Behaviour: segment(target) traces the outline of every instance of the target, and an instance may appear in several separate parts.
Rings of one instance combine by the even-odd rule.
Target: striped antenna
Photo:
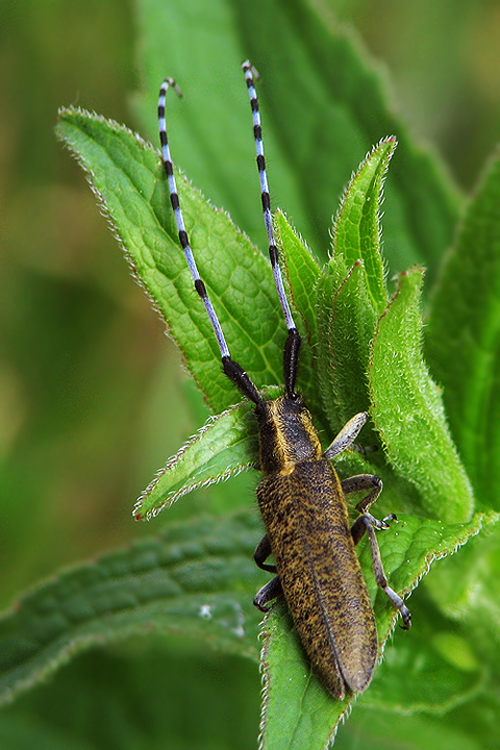
[[[179,240],[182,248],[197,291],[204,305],[215,334],[220,350],[224,372],[234,383],[243,395],[256,404],[261,404],[263,399],[255,385],[248,375],[238,363],[231,359],[229,350],[218,318],[199,273],[185,227],[179,200],[167,135],[165,112],[166,93],[169,87],[173,88],[179,96],[183,96],[174,79],[166,78],[160,89],[158,104],[158,118],[160,139],[164,166],[168,181],[171,203],[178,231]]]
[[[257,95],[254,83],[254,77],[259,79],[259,74],[247,59],[242,65],[246,80],[253,117],[253,126],[261,191],[262,206],[269,245],[269,252],[276,288],[288,331],[288,336],[284,351],[284,372],[285,390],[288,397],[295,398],[294,387],[298,364],[298,357],[301,340],[294,322],[285,291],[279,263],[279,254],[275,239],[271,211],[269,189],[265,162],[260,114]]]
[[[197,291],[202,300],[216,336],[222,359],[230,357],[229,350],[219,321],[208,295],[204,284],[200,277],[196,262],[193,254],[185,228],[182,212],[180,208],[175,177],[173,171],[173,166],[168,141],[166,128],[165,109],[166,92],[171,85],[180,97],[181,93],[174,79],[166,78],[160,89],[158,104],[158,116],[160,139],[164,166],[168,181],[171,202],[174,213],[178,231],[179,240],[182,248]]]

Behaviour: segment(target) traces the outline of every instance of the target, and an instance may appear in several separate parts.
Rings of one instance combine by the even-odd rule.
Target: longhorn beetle
[[[180,242],[197,291],[205,307],[220,348],[223,371],[244,397],[254,403],[259,434],[260,468],[265,476],[257,488],[258,502],[267,533],[256,548],[254,559],[259,568],[278,574],[255,595],[254,605],[263,612],[269,610],[269,603],[283,592],[304,647],[315,670],[328,690],[340,701],[348,691],[359,692],[367,687],[372,677],[377,657],[377,635],[374,615],[355,547],[366,531],[368,535],[376,581],[400,612],[405,630],[411,626],[411,615],[403,600],[387,584],[374,529],[388,529],[388,521],[397,519],[393,514],[380,521],[367,511],[381,492],[382,482],[376,475],[362,474],[341,481],[329,460],[349,448],[369,417],[365,412],[354,415],[324,452],[311,416],[295,386],[301,340],[294,322],[283,284],[274,234],[257,96],[253,80],[256,72],[247,60],[243,65],[251,105],[263,210],[269,245],[270,259],[276,287],[288,332],[284,348],[284,395],[267,402],[244,369],[232,359],[219,321],[199,274],[184,225],[167,137],[165,115],[166,92],[171,85],[180,93],[174,80],[168,77],[161,86],[158,107],[161,148]],[[368,491],[355,507],[360,514],[350,528],[345,494]],[[272,553],[276,565],[265,563]]]

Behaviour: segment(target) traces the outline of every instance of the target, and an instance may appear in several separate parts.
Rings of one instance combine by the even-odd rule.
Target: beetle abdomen
[[[375,622],[362,571],[354,548],[347,512],[339,479],[328,459],[298,463],[290,473],[274,473],[265,477],[258,487],[257,496],[285,596],[302,642],[319,676],[336,698],[343,698],[346,684],[354,693],[364,690],[371,680],[377,656],[377,638]]]

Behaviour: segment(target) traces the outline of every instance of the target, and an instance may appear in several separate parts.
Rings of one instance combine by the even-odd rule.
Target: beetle
[[[268,239],[272,272],[288,332],[283,353],[284,394],[267,402],[241,364],[232,359],[220,323],[199,273],[185,228],[176,185],[167,134],[165,114],[166,94],[169,86],[180,92],[173,78],[167,78],[161,86],[158,105],[159,130],[163,161],[180,242],[198,294],[206,310],[220,349],[223,371],[245,398],[254,404],[259,436],[260,468],[264,476],[257,489],[257,497],[266,532],[256,549],[254,559],[259,567],[276,575],[256,593],[253,604],[264,613],[277,596],[284,594],[304,648],[319,678],[336,699],[342,700],[346,694],[364,691],[371,681],[378,656],[377,632],[373,611],[355,546],[366,533],[370,544],[375,579],[401,614],[404,630],[410,627],[412,616],[400,596],[388,585],[380,555],[375,530],[389,528],[389,521],[396,520],[394,513],[380,521],[368,511],[382,490],[382,481],[375,475],[363,474],[340,480],[330,460],[352,445],[368,418],[366,411],[356,414],[341,430],[327,449],[323,450],[309,410],[295,389],[301,341],[287,298],[279,265],[279,254],[274,233],[263,145],[260,112],[254,83],[255,69],[246,60],[243,65],[251,106],[263,211]],[[351,527],[345,496],[362,491],[368,492],[356,505],[359,515]],[[274,564],[265,562],[273,554]]]

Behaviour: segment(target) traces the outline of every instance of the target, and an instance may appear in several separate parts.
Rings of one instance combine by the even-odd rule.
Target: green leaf
[[[412,597],[412,616],[418,615],[418,626],[406,637],[396,637],[396,641],[386,647],[384,658],[370,689],[361,699],[362,705],[406,714],[426,712],[441,715],[470,699],[484,688],[486,667],[473,652],[472,646],[459,630],[451,626],[445,628],[436,623],[435,611],[430,608],[416,608]]]
[[[487,651],[491,649],[490,642],[500,643],[500,528],[498,524],[485,538],[471,540],[452,565],[445,561],[431,574],[426,582],[426,588],[430,593],[436,605],[449,618],[468,625],[478,634],[481,642],[485,644]]]
[[[219,350],[203,306],[197,295],[178,241],[169,201],[166,179],[157,152],[126,128],[80,110],[66,109],[60,111],[57,134],[75,155],[87,173],[89,181],[109,219],[112,228],[122,245],[134,273],[167,323],[169,334],[180,348],[190,370],[212,409],[217,412],[235,403],[235,388],[221,371]],[[282,348],[285,332],[268,263],[224,213],[211,207],[185,179],[178,177],[178,187],[186,225],[199,269],[218,314],[233,356],[245,365],[258,386],[282,382]]]
[[[262,663],[264,670],[264,685],[261,730],[260,750],[318,750],[326,746],[329,739],[334,736],[339,721],[349,708],[351,701],[348,697],[342,702],[332,699],[311,669],[285,603],[280,600],[273,608],[266,620],[263,631]]]
[[[254,661],[206,648],[205,644],[193,647],[183,636],[169,637],[152,633],[147,639],[133,636],[122,643],[82,653],[40,689],[34,690],[0,712],[0,747],[5,750],[135,750],[142,748],[157,750],[185,748],[188,735],[191,748],[208,748],[212,737],[217,737],[217,750],[255,750],[255,729],[258,723],[259,696],[255,686],[258,681],[258,666]],[[193,706],[196,710],[196,721],[193,723]]]
[[[459,731],[463,736],[464,740],[468,735],[468,741],[472,741],[485,750],[498,744],[498,726],[497,719],[500,709],[500,702],[497,689],[498,683],[498,674],[495,679],[491,680],[480,694],[441,718],[441,723],[446,730]],[[449,747],[467,747],[467,742],[458,742],[458,744],[452,743]],[[491,656],[486,655],[485,663],[491,667]]]
[[[494,469],[500,448],[500,409],[498,399],[500,384],[500,218],[498,207],[500,200],[500,157],[496,154],[467,208],[453,251],[448,257],[432,302],[426,334],[426,352],[436,378],[444,387],[444,401],[450,421],[450,427],[480,503],[484,507],[499,508],[500,478]]]
[[[246,52],[262,74],[265,103],[280,141],[281,149],[298,176],[301,202],[307,212],[310,226],[318,233],[320,250],[328,246],[328,219],[335,210],[335,196],[340,196],[348,176],[376,142],[385,136],[396,133],[400,146],[387,187],[388,193],[385,247],[392,268],[400,270],[419,260],[434,268],[435,261],[449,244],[456,217],[456,196],[428,154],[416,148],[402,123],[394,117],[381,78],[358,41],[337,26],[325,9],[311,10],[311,4],[300,0],[270,5],[264,0],[249,4],[239,0],[233,0]],[[279,65],[272,54],[275,29],[280,29],[280,48]]]
[[[264,628],[263,662],[264,666],[264,698],[261,747],[266,750],[297,750],[306,747],[310,750],[323,749],[334,735],[341,719],[354,700],[351,695],[341,702],[333,700],[312,672],[286,607],[281,603],[273,608],[266,620]],[[451,554],[472,535],[478,534],[481,529],[497,519],[478,513],[469,524],[447,524],[427,519],[405,516],[389,530],[378,535],[382,559],[390,586],[403,595],[409,593],[417,584],[434,560]],[[381,653],[395,623],[396,612],[385,594],[376,586],[371,568],[371,558],[367,544],[360,557],[374,607]],[[414,703],[414,691],[402,690],[401,701],[408,700],[408,707]],[[420,667],[421,691],[425,690],[424,678],[427,673]],[[463,693],[464,684],[456,688]]]
[[[457,216],[458,193],[436,156],[416,145],[404,123],[396,117],[381,73],[354,35],[332,22],[330,12],[300,0],[285,3],[236,0],[213,0],[209,5],[190,0],[180,3],[141,0],[137,10],[143,41],[140,47],[141,80],[145,83],[139,110],[150,134],[156,138],[155,101],[160,81],[167,75],[174,75],[185,94],[184,102],[174,105],[175,149],[178,163],[215,203],[225,207],[241,227],[263,243],[264,235],[259,214],[250,117],[240,70],[241,61],[249,57],[262,76],[259,86],[272,192],[277,204],[292,218],[320,258],[326,259],[331,218],[348,178],[372,146],[385,136],[396,133],[400,144],[388,184],[385,211],[385,248],[392,270],[401,270],[416,262],[425,262],[433,279],[438,259],[450,244]],[[228,133],[231,137],[231,154],[228,158]],[[195,48],[196,55],[186,53]]]
[[[385,447],[388,459],[398,473],[415,484],[419,490],[426,513],[449,522],[465,521],[470,518],[473,508],[472,490],[455,448],[447,425],[440,391],[430,378],[421,353],[421,334],[422,324],[418,306],[422,277],[422,269],[416,268],[400,276],[398,290],[378,324],[369,371],[372,405],[371,413]]]
[[[402,595],[409,593],[417,586],[422,576],[428,572],[431,565],[435,560],[440,560],[453,554],[472,537],[478,535],[483,529],[487,530],[500,519],[497,514],[476,513],[468,523],[453,523],[420,518],[415,516],[400,516],[400,521],[392,526],[391,531],[378,534],[379,546],[385,570],[391,586]],[[380,643],[383,645],[394,627],[396,612],[384,592],[376,585],[372,570],[371,554],[366,543],[361,555],[362,566],[373,603]]]
[[[370,297],[371,305],[379,315],[383,312],[387,303],[387,293],[384,278],[384,270],[380,250],[380,232],[379,219],[383,185],[390,160],[396,147],[396,139],[392,137],[381,141],[366,158],[352,178],[344,196],[334,224],[333,247],[334,256],[343,255],[345,263],[349,269],[362,259],[366,277],[367,287]]]
[[[449,748],[464,750],[486,750],[489,746],[482,743],[475,731],[476,719],[473,713],[468,727],[465,722],[460,726],[452,713],[452,720],[441,717],[431,717],[425,714],[404,716],[378,708],[363,710],[360,704],[351,720],[340,730],[337,744],[338,750],[352,750],[356,745],[371,750],[384,750],[391,748],[410,750],[443,750]]]
[[[134,509],[136,519],[149,519],[184,495],[200,487],[206,487],[227,479],[255,466],[258,461],[257,438],[257,427],[252,413],[255,407],[247,402],[234,407],[209,421],[175,456],[171,458],[139,498]],[[250,447],[253,443],[255,449],[252,454]]]
[[[314,345],[322,399],[331,429],[337,432],[355,413],[369,409],[369,396],[366,379],[372,339],[374,335],[377,315],[383,312],[387,303],[387,294],[380,251],[380,236],[379,217],[384,177],[396,144],[395,139],[391,138],[381,142],[362,163],[353,177],[345,194],[334,225],[333,247],[334,253],[318,281],[316,289],[318,326],[319,336]],[[378,442],[376,436],[364,434],[368,440]]]
[[[322,271],[304,241],[291,226],[282,211],[278,210],[275,216],[275,225],[278,237],[283,253],[283,261],[289,286],[290,298],[291,302],[301,317],[305,334],[304,338],[309,347],[316,341],[317,336],[315,295],[314,291],[317,280]]]
[[[452,620],[444,617],[437,605],[428,595],[428,581],[444,567],[460,566],[461,556],[452,555],[433,566],[423,585],[414,592],[409,602],[415,627],[407,632],[402,632],[397,628],[386,644],[383,661],[378,668],[370,689],[361,696],[358,702],[360,706],[393,711],[400,714],[421,713],[433,714],[443,716],[455,707],[463,704],[484,690],[490,673],[490,664],[484,660],[481,650],[474,635]],[[482,531],[468,542],[466,550],[478,540],[483,544],[488,533],[487,528],[498,521],[498,517],[484,517]]]
[[[345,265],[343,255],[332,259],[317,284],[318,341],[316,358],[322,398],[332,432],[336,432],[355,414],[369,409],[370,402],[366,379],[370,350],[377,319],[369,297],[364,269],[359,260],[349,271]],[[363,438],[371,442],[375,439],[364,431]]]
[[[26,596],[0,620],[0,703],[8,702],[18,694],[44,679],[58,667],[81,650],[136,634],[145,634],[154,631],[183,634],[207,641],[218,648],[256,658],[258,615],[251,602],[253,593],[263,580],[252,559],[254,549],[262,534],[261,525],[255,513],[247,511],[221,518],[206,517],[168,527],[159,536],[134,543],[131,547],[106,554],[97,560],[61,574],[57,579],[47,582]]]
[[[6,716],[4,711],[0,717],[0,746],[9,750],[24,750],[31,747],[35,747],[39,750],[68,750],[68,746],[73,750],[95,750],[95,744],[77,736],[74,731],[70,734],[61,730],[61,726],[51,726],[35,715],[27,715],[26,711],[21,715],[13,717]]]

